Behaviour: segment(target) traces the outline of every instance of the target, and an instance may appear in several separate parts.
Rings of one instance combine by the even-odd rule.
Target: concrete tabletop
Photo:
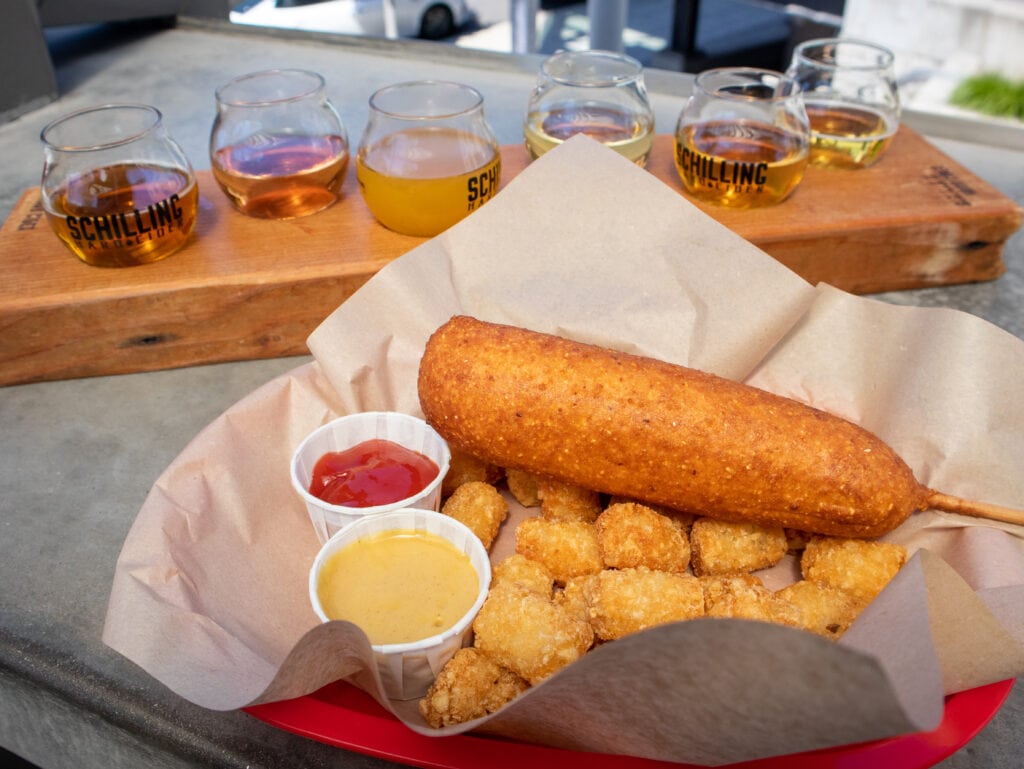
[[[201,429],[239,399],[276,376],[308,361],[302,357],[204,366],[151,373],[30,384],[0,389],[0,432],[4,440],[0,486],[0,746],[42,767],[382,767],[394,764],[286,733],[241,712],[210,712],[178,697],[100,641],[115,560],[153,481]],[[488,118],[502,144],[519,143],[522,111],[536,71],[537,58],[475,52],[438,44],[375,41],[242,30],[217,23],[192,22],[176,28],[106,40],[98,49],[81,43],[57,63],[60,99],[0,126],[0,156],[5,159],[0,185],[0,215],[6,219],[22,190],[40,183],[39,131],[50,119],[79,107],[107,101],[137,101],[155,104],[197,168],[204,168],[215,87],[236,74],[277,66],[300,66],[321,72],[351,134],[357,135],[366,119],[366,99],[377,87],[400,80],[430,77],[468,81],[484,94]],[[978,315],[1024,339],[1024,233],[1016,234],[1006,248],[1007,274],[991,283],[885,294],[882,299],[903,304],[955,307]],[[1024,691],[1017,686],[1004,707],[978,737],[939,765],[944,769],[1020,769],[1024,755]],[[1024,202],[1024,152],[952,138],[942,130],[936,145],[1018,202]],[[659,132],[670,132],[691,84],[688,75],[653,70],[647,75]]]

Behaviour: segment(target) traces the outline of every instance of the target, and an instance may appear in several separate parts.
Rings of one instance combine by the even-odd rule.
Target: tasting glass
[[[808,163],[809,127],[798,84],[783,73],[753,68],[730,67],[709,70],[697,75],[692,94],[680,114],[675,133],[674,161],[685,191],[697,199],[726,207],[751,208],[779,203],[792,193],[801,180]]]
[[[382,225],[401,234],[425,237],[437,235],[493,198],[500,184],[501,157],[497,141],[485,118],[483,96],[470,86],[447,81],[414,81],[391,85],[376,91],[369,100],[369,117],[357,151],[356,166],[360,189],[368,208]]]
[[[891,143],[899,125],[900,103],[893,67],[894,57],[891,51],[873,43],[852,39],[818,39],[801,43],[795,50],[787,73],[800,83],[811,128],[811,164],[846,169],[866,168],[879,160]]]
[[[326,95],[324,77],[314,72],[297,69],[281,69],[250,73],[234,79],[216,89],[217,111],[210,137],[209,149],[212,172],[218,184],[236,209],[253,218],[290,219],[317,213],[339,200],[349,160],[348,136],[340,117]]]
[[[646,165],[653,142],[655,119],[648,98],[640,62],[625,54],[599,50],[561,51],[549,57],[542,63],[536,84],[529,98],[524,126],[524,139],[529,154],[535,159],[576,134],[585,134],[609,147],[641,167]]]
[[[141,104],[107,104],[77,111],[50,122],[41,132],[44,157],[40,197],[49,223],[62,242],[85,264],[104,267],[126,267],[158,261],[177,251],[187,242],[195,224],[198,205],[198,189],[192,167],[181,148],[166,131],[158,108]]]

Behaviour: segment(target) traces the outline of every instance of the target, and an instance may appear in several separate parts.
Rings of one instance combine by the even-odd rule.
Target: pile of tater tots
[[[746,523],[726,522],[627,500],[606,498],[595,492],[511,469],[501,470],[455,452],[444,486],[442,511],[469,526],[490,551],[509,510],[501,485],[525,508],[539,508],[539,514],[522,519],[515,531],[515,553],[494,565],[490,591],[473,624],[473,644],[460,650],[447,664],[418,706],[428,724],[437,729],[488,715],[598,645],[660,624],[703,617],[731,617],[780,623],[836,640],[905,563],[906,551],[899,545],[878,541],[828,537]],[[799,557],[801,580],[776,591],[767,588],[755,572],[777,565],[788,553]]]

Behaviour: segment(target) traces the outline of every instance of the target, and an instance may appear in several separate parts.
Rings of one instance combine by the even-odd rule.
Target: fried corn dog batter
[[[847,537],[875,537],[891,530],[913,512],[924,508],[932,492],[917,482],[908,466],[880,439],[853,423],[790,399],[689,368],[458,315],[438,329],[428,341],[419,369],[419,397],[426,419],[454,446],[494,465],[522,469],[595,490],[733,521],[745,521]]]

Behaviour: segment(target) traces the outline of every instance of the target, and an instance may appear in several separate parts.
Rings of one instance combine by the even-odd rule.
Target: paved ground
[[[706,0],[701,5],[697,28],[697,45],[706,55],[732,55],[732,63],[746,63],[744,53],[773,43],[783,47],[789,39],[795,23],[799,23],[783,4],[750,0]],[[627,0],[627,23],[622,35],[625,50],[643,63],[674,68],[671,56],[664,55],[672,48],[672,31],[676,8],[675,0]],[[579,49],[590,47],[588,9],[586,2],[564,3],[552,0],[541,3],[537,18],[537,51],[550,54],[560,48]],[[456,45],[500,51],[512,50],[512,27],[509,17],[510,0],[472,0],[472,6],[477,16],[476,29],[467,30],[455,39]],[[841,4],[841,0],[811,0],[820,6]]]
[[[696,34],[697,47],[702,55],[691,54],[685,62],[680,51],[673,51],[672,30],[676,12],[676,0],[621,0],[628,8],[622,38],[625,51],[647,65],[692,71],[723,64],[750,64],[783,68],[788,54],[788,44],[811,24],[815,30],[830,34],[836,31],[845,0],[806,0],[801,4],[785,3],[772,0],[703,0],[700,5]],[[587,0],[536,0],[538,9],[536,17],[535,52],[550,53],[560,49],[583,49],[591,47]],[[528,0],[468,0],[474,18],[449,40],[457,46],[503,52],[525,50],[514,47],[511,18],[513,3]],[[345,4],[329,3],[318,9],[316,4],[301,9],[303,27],[351,34],[352,19],[343,18]],[[252,9],[254,0],[243,0],[236,8],[233,20],[244,21],[246,9]],[[296,17],[289,8],[278,13],[282,19]],[[832,23],[823,27],[813,22],[821,17]],[[255,8],[265,18],[268,7]],[[605,0],[605,5],[613,5],[616,0]],[[323,27],[308,27],[312,23]]]

